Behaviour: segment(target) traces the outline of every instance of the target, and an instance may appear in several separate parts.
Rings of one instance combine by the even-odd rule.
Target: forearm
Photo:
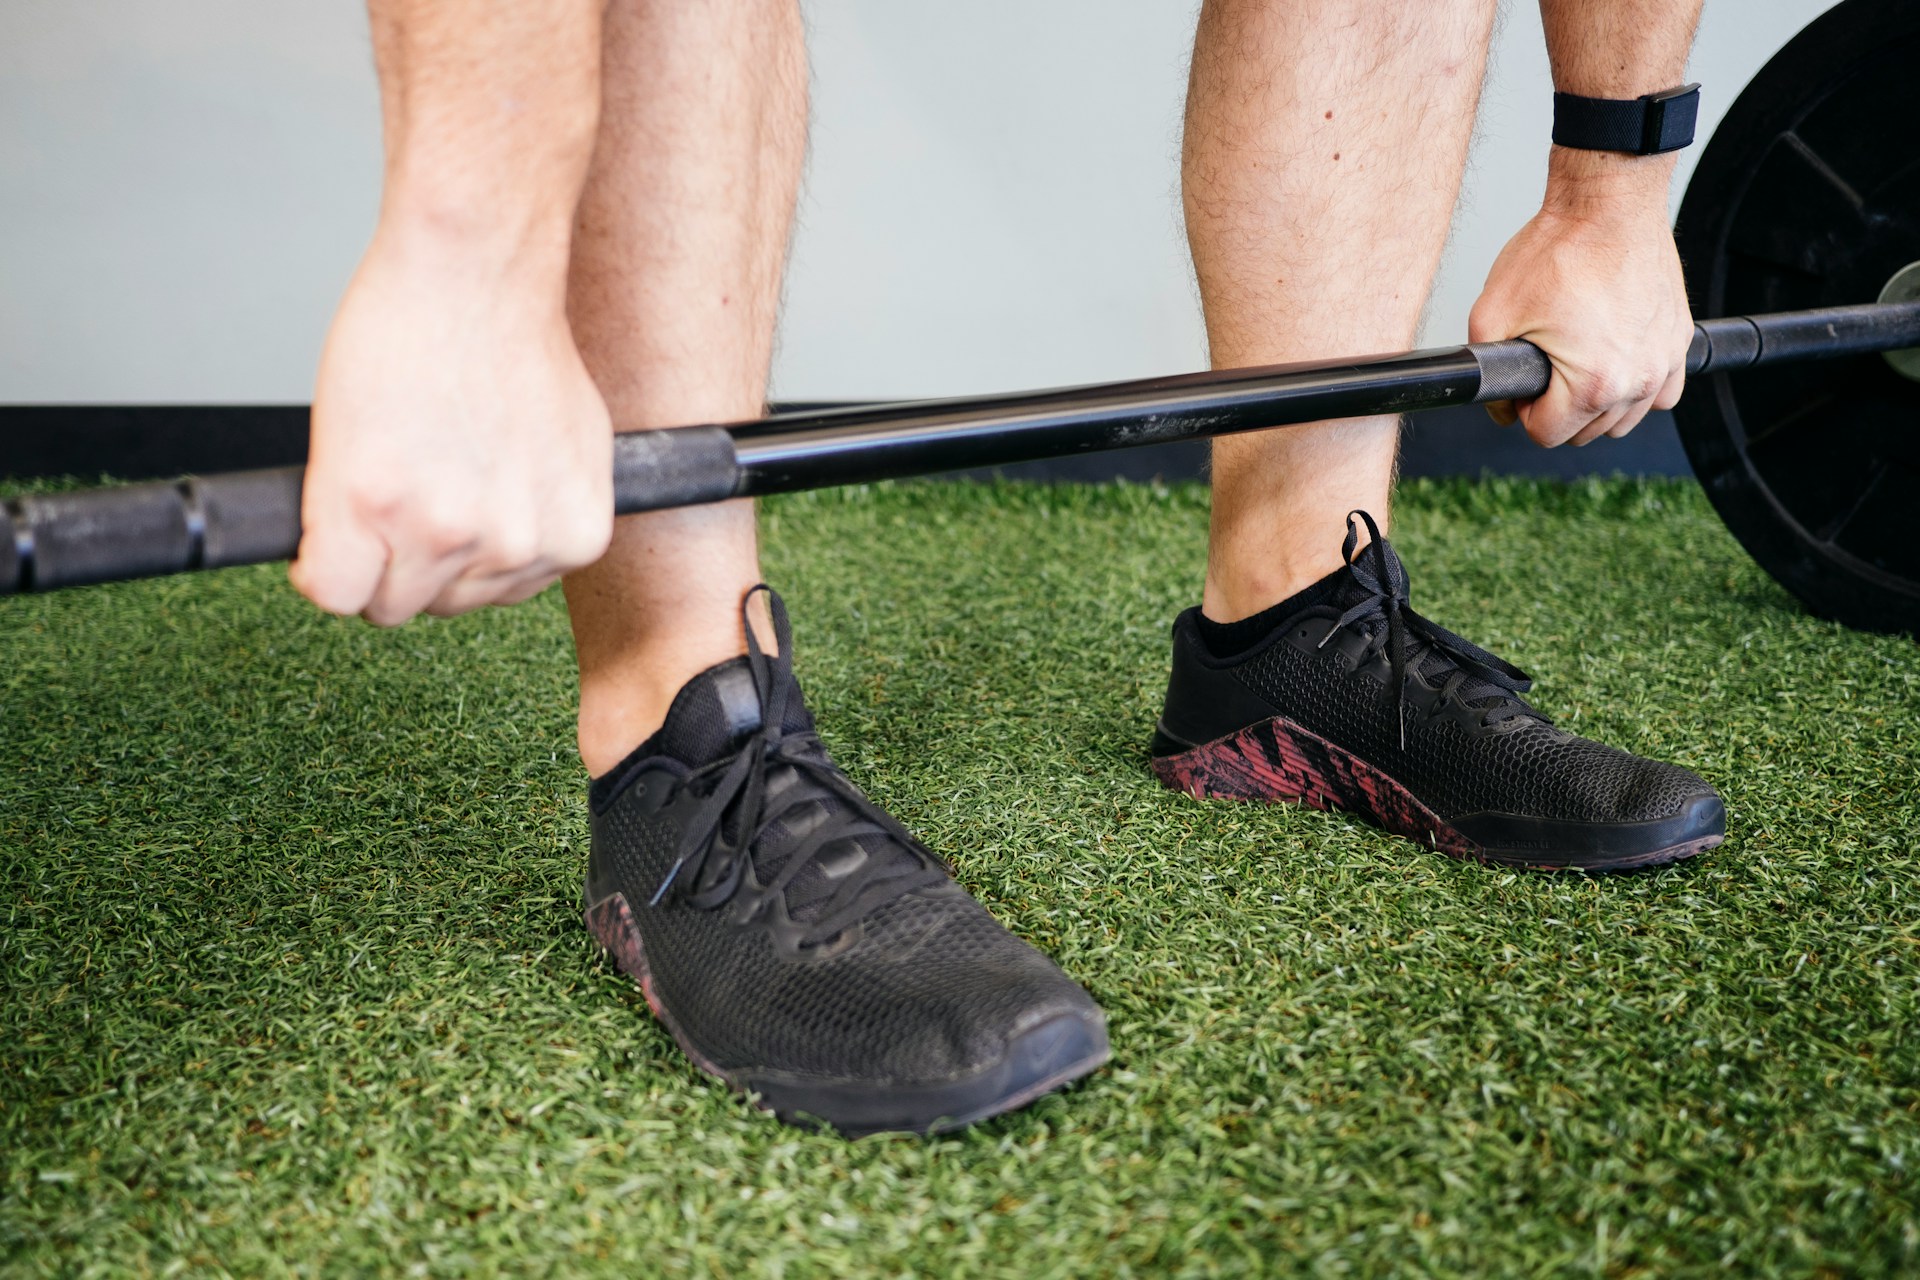
[[[526,271],[562,290],[572,218],[590,161],[600,106],[601,0],[369,0],[384,119],[385,179],[378,236],[388,246],[412,255],[447,256],[477,271]]]
[[[1674,87],[1683,80],[1702,0],[1540,0],[1555,90],[1593,97],[1628,99]],[[1612,210],[1636,214],[1652,212],[1664,219],[1676,155],[1632,156],[1623,153],[1576,150],[1554,146],[1550,159],[1545,210],[1567,216],[1590,217]]]

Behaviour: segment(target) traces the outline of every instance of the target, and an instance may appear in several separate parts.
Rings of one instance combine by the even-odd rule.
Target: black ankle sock
[[[1343,567],[1284,600],[1252,616],[1228,623],[1214,621],[1202,613],[1197,616],[1197,627],[1202,642],[1215,659],[1225,659],[1244,652],[1300,611],[1326,602],[1333,597]]]
[[[589,806],[596,814],[609,806],[623,788],[622,784],[640,762],[663,754],[664,729],[657,731],[606,772],[589,780]]]

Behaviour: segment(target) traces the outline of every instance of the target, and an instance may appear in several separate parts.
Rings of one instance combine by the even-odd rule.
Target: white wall
[[[1177,130],[1194,4],[1158,0],[980,0],[961,6],[879,0],[808,0],[816,94],[813,150],[776,375],[776,394],[792,398],[925,395],[1144,375],[1198,367],[1203,347],[1177,219]],[[361,9],[345,0],[0,0],[0,401],[304,401],[328,316],[370,227],[378,196],[377,110]],[[1514,3],[1500,35],[1466,199],[1428,327],[1430,342],[1456,341],[1491,257],[1536,204],[1544,174],[1550,88],[1536,13]],[[1705,83],[1702,137],[1753,70],[1820,9],[1824,0],[1709,0],[1692,75]]]

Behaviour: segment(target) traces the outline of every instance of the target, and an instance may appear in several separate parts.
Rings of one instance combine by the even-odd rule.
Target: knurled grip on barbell
[[[303,467],[285,467],[63,493],[23,496],[0,505],[0,596],[197,570],[291,559],[299,547]],[[723,500],[736,494],[740,476],[731,436],[721,426],[622,433],[614,441],[615,510],[621,514]]]
[[[1544,393],[1550,382],[1552,370],[1551,362],[1540,348],[1525,340],[1510,340],[1472,345],[1469,349],[1480,367],[1480,386],[1473,398],[1475,403],[1509,400],[1530,400]]]
[[[298,545],[302,468],[290,467],[65,493],[23,496],[6,503],[0,518],[0,595],[291,558]]]
[[[164,482],[88,491],[27,496],[10,503],[17,588],[35,591],[176,572],[196,567],[198,546],[181,484]]]
[[[216,568],[289,559],[297,552],[301,532],[300,515],[304,468],[290,467],[220,474],[183,481],[183,492],[189,503],[189,519],[197,517],[201,532],[201,568]]]
[[[733,438],[723,426],[706,426],[626,432],[616,435],[614,442],[614,510],[621,515],[724,500],[739,494],[740,474]]]

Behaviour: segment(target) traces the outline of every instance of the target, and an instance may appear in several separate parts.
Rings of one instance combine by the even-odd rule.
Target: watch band
[[[1700,85],[1692,83],[1629,100],[1605,99],[1555,92],[1552,141],[1557,145],[1584,150],[1616,151],[1641,156],[1665,153],[1685,147],[1694,140]]]

